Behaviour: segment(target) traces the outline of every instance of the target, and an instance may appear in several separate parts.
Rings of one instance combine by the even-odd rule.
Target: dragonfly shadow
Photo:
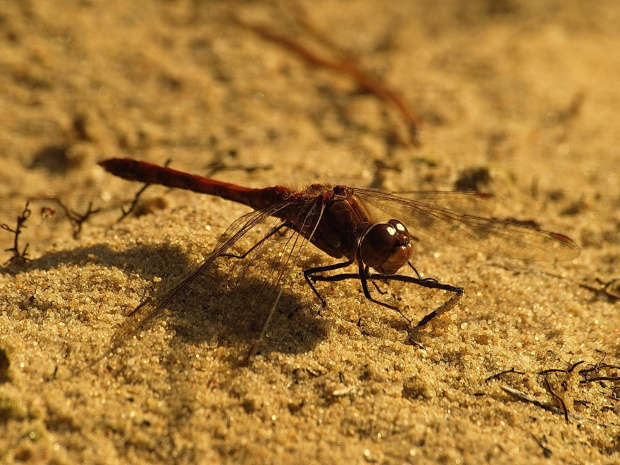
[[[245,260],[223,257],[166,306],[167,311],[161,316],[176,333],[175,340],[184,344],[238,347],[240,354],[256,341],[279,290],[270,288],[267,282],[251,273],[244,276],[242,284],[235,284],[228,273],[232,268],[245,266]],[[156,300],[178,276],[195,267],[196,263],[180,248],[169,245],[141,245],[121,251],[114,250],[104,244],[50,253],[28,262],[19,270],[2,270],[6,274],[36,270],[55,270],[64,265],[75,265],[83,269],[90,265],[119,269],[128,274],[134,274],[146,281],[153,282],[155,277],[162,277],[161,281],[148,290],[149,284],[144,285],[144,293]],[[264,353],[273,351],[291,353],[308,351],[327,335],[326,322],[316,315],[316,303],[311,300],[311,293],[296,294],[291,291],[283,291],[265,340],[259,346],[257,352]],[[82,287],[89,278],[89,274],[83,272],[76,278]],[[229,260],[228,272],[219,269],[218,264]],[[101,283],[101,274],[93,277],[93,287]],[[45,305],[34,300],[32,304],[42,311],[41,305]],[[144,328],[137,329],[137,333],[148,328],[149,324]],[[49,281],[47,286],[54,286],[54,281]],[[162,271],[167,271],[166,276],[162,276]],[[58,286],[64,286],[60,280]]]
[[[257,343],[257,354],[267,354],[272,352],[287,353],[301,353],[309,351],[321,340],[327,338],[328,331],[327,322],[317,315],[317,304],[313,300],[309,288],[307,294],[303,288],[300,293],[288,290],[283,291],[277,303],[273,317],[268,326],[264,340],[258,341],[261,331],[276,300],[279,288],[271,288],[268,282],[258,276],[245,275],[241,284],[231,282],[230,274],[215,267],[197,279],[169,305],[168,326],[175,331],[175,338],[183,344],[200,345],[231,348],[235,358],[243,358],[252,346]],[[244,266],[243,260],[224,258],[222,260],[233,260],[234,266]],[[158,298],[157,291],[153,298]]]
[[[28,261],[19,267],[0,268],[0,273],[4,274],[13,275],[34,270],[50,271],[58,268],[62,265],[75,265],[84,267],[90,264],[120,269],[127,273],[134,273],[147,280],[151,280],[155,277],[161,275],[162,267],[162,259],[170,263],[177,263],[180,267],[191,265],[186,256],[179,248],[172,246],[156,246],[142,245],[122,251],[113,250],[107,244],[98,244],[92,246],[82,247],[50,253]]]

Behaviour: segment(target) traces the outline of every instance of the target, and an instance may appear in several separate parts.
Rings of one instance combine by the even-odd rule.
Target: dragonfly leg
[[[326,307],[326,302],[314,285],[314,282],[319,281],[325,281],[330,277],[320,276],[314,276],[317,274],[344,268],[352,264],[354,260],[348,260],[348,261],[335,264],[312,268],[304,270],[304,276],[306,281],[314,293],[318,298],[320,302],[322,307]]]
[[[255,244],[249,249],[241,254],[227,253],[222,254],[221,257],[228,257],[240,259],[243,259],[253,251],[262,245],[269,238],[282,230],[290,227],[287,222],[283,222],[276,226],[264,236]]]
[[[365,296],[368,300],[398,312],[408,321],[410,321],[397,307],[377,300],[372,297],[368,289],[367,281],[396,281],[414,284],[431,289],[435,289],[447,291],[455,294],[443,304],[422,318],[413,329],[414,335],[420,329],[425,326],[433,319],[446,313],[455,307],[464,294],[464,288],[441,283],[433,278],[419,278],[402,275],[371,275],[366,273],[361,268],[359,273],[343,273],[331,276],[319,276],[313,277],[313,281],[331,281],[329,282],[343,281],[349,279],[360,279]]]
[[[374,299],[370,293],[368,286],[368,279],[373,279],[368,267],[364,267],[360,261],[359,263],[359,271],[358,276],[361,282],[363,291],[366,298],[372,302],[393,310],[397,312],[410,324],[412,323],[410,319],[397,307],[393,305]],[[376,286],[373,280],[373,284]]]
[[[464,288],[439,283],[438,281],[431,278],[426,278],[419,284],[430,288],[446,290],[455,294],[452,297],[439,307],[428,314],[418,322],[414,330],[414,334],[421,328],[429,323],[433,318],[440,316],[454,308],[458,302],[462,297],[464,293]]]
[[[413,271],[416,275],[418,279],[422,280],[422,278],[420,274],[414,266],[408,261],[407,263],[409,266]]]
[[[372,283],[375,289],[378,293],[382,295],[385,295],[389,292],[387,291],[381,290],[375,280],[371,280]],[[370,276],[370,270],[368,266],[366,264],[365,271],[364,269],[367,278],[371,277]]]

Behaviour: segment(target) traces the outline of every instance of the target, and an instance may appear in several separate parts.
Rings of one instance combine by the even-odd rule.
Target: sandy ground
[[[29,263],[14,263],[0,272],[0,461],[4,463],[508,463],[620,463],[620,303],[577,284],[620,277],[620,139],[618,77],[620,73],[620,5],[616,2],[460,1],[303,2],[309,21],[323,37],[348,50],[370,72],[396,88],[421,116],[420,147],[410,145],[400,114],[346,77],[310,65],[291,52],[231,22],[231,15],[294,38],[324,57],[336,55],[300,24],[289,2],[142,1],[97,0],[56,2],[7,0],[0,5],[0,222],[13,227],[28,198],[57,197],[74,212],[101,209],[84,223],[77,239],[63,209],[51,201],[34,200],[19,244],[29,243]],[[249,268],[231,260],[220,263],[168,306],[169,311],[107,358],[92,365],[139,301],[200,262],[228,225],[249,209],[218,199],[152,186],[144,196],[146,214],[116,223],[120,207],[139,187],[105,173],[95,162],[114,156],[142,159],[205,175],[217,159],[234,168],[216,173],[217,178],[258,187],[275,184],[298,186],[318,181],[397,190],[454,190],[471,170],[487,175],[470,185],[497,195],[495,216],[517,218],[572,237],[581,246],[581,256],[570,262],[523,262],[456,248],[420,236],[413,263],[425,275],[465,288],[465,297],[453,311],[432,323],[417,338],[422,348],[409,344],[406,323],[398,314],[366,302],[356,281],[319,286],[329,305],[322,313],[300,274],[301,268],[334,262],[313,248],[293,270],[278,312],[249,367],[238,366],[260,330],[266,309],[251,300],[263,287],[269,267]],[[445,294],[394,283],[385,298],[395,298],[414,321],[446,299]],[[12,247],[12,234],[1,230],[2,249]],[[522,401],[502,388],[509,388],[540,403]]]

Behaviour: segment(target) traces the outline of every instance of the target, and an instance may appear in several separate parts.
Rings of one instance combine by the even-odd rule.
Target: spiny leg
[[[440,282],[434,278],[423,278],[415,267],[410,262],[406,262],[412,270],[420,281],[435,282]],[[375,280],[371,279],[372,282],[377,292],[382,295],[386,295],[389,291],[384,291],[380,289]],[[367,264],[365,268],[366,278],[370,277],[370,270]]]
[[[403,275],[367,275],[361,272],[359,273],[343,273],[331,276],[316,276],[312,278],[315,281],[325,281],[330,282],[343,281],[349,279],[360,279],[365,296],[373,302],[388,308],[398,311],[407,321],[411,322],[397,307],[377,300],[373,298],[368,291],[367,280],[385,282],[396,281],[414,284],[431,289],[435,289],[447,291],[455,294],[439,307],[422,318],[416,325],[413,330],[414,334],[429,323],[433,319],[446,313],[455,307],[464,294],[464,288],[441,283],[433,278],[425,278],[421,279]]]
[[[412,265],[410,261],[406,262],[416,275],[418,279],[422,280],[423,279],[417,269]]]
[[[373,280],[372,275],[370,275],[368,267],[364,268],[364,265],[359,261],[359,269],[358,276],[361,282],[363,291],[366,298],[372,302],[380,305],[395,311],[399,313],[410,325],[412,322],[399,308],[393,305],[374,299],[370,293],[367,280],[369,279]]]
[[[348,260],[348,261],[335,264],[312,268],[304,270],[304,276],[306,281],[314,293],[318,298],[323,309],[326,305],[326,301],[320,294],[314,285],[313,281],[322,281],[322,276],[317,277],[316,274],[339,269],[345,268],[352,264],[354,260]]]
[[[386,291],[382,290],[374,280],[371,280],[372,283],[375,289],[380,295],[384,295],[388,294],[388,291]],[[370,269],[368,265],[366,265],[364,269],[365,274],[367,278],[370,277]]]

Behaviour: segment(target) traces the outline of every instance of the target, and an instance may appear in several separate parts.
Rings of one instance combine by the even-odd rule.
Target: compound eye
[[[404,224],[397,220],[392,219],[385,223],[380,223],[373,226],[368,230],[362,239],[359,250],[359,257],[362,262],[383,274],[394,274],[408,261],[411,256],[413,251],[410,241],[410,236]]]

